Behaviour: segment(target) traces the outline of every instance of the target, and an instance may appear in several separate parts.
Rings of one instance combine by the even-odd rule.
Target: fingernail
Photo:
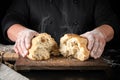
[[[97,59],[97,57],[94,57],[94,59]]]
[[[21,56],[25,57],[26,56],[28,51],[26,50],[25,50],[23,55]]]
[[[27,49],[31,46],[27,44],[26,47]]]
[[[96,59],[100,58],[100,56],[95,56],[95,60]]]
[[[23,57],[25,57],[25,55],[23,54],[20,55]]]

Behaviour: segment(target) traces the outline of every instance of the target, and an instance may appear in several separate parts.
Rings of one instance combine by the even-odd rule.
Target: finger
[[[97,58],[99,58],[102,54],[104,50],[105,44],[105,40],[101,40],[100,43],[100,45],[98,49]]]
[[[96,59],[97,58],[97,54],[99,46],[99,39],[96,37],[93,38],[95,39],[93,47],[91,51],[91,57],[94,57]]]
[[[89,32],[86,33],[81,35],[82,36],[87,38],[88,40],[88,49],[91,51],[92,48],[94,43],[94,39],[93,35]]]
[[[34,36],[26,36],[25,39],[25,43],[26,49],[29,49],[31,46],[31,41],[33,37]]]
[[[95,40],[94,42],[94,37],[91,35],[89,35],[88,38],[88,49],[91,51],[93,47]]]
[[[25,46],[25,35],[22,40],[21,38],[21,43],[20,43],[22,51],[21,51],[23,55],[24,58],[26,56],[28,52]]]
[[[19,38],[17,41],[17,48],[19,53],[23,58],[24,56],[24,55],[21,48],[21,40]]]
[[[34,38],[34,36],[38,36],[40,34],[37,32],[35,32],[33,36]]]
[[[18,50],[15,42],[14,48],[13,46],[14,51],[18,54]]]

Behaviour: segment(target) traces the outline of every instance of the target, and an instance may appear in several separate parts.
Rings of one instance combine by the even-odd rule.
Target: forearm
[[[112,40],[112,39],[114,36],[114,31],[112,27],[108,25],[103,25],[99,27],[94,30],[98,30],[103,33],[104,37],[105,37],[105,41],[108,42],[111,40]]]
[[[15,42],[17,38],[17,36],[19,32],[25,30],[23,29],[27,29],[27,28],[19,24],[15,24],[11,26],[7,31],[8,38],[12,41]]]

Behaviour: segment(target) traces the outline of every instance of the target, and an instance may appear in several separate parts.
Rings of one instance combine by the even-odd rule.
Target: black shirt
[[[0,0],[0,45],[2,43],[3,44],[7,44],[7,43],[6,39],[4,39],[1,27],[1,22],[6,13],[7,9],[8,9],[12,2],[12,0]]]
[[[39,32],[46,32],[52,35],[53,39],[54,37],[56,41],[59,42],[60,37],[64,35],[66,33],[72,33],[81,34],[85,32],[89,31],[101,25],[106,24],[111,25],[115,31],[115,35],[117,35],[120,29],[116,20],[115,14],[113,13],[107,0],[15,0],[12,5],[5,17],[2,24],[4,33],[6,38],[7,38],[6,32],[9,27],[14,24],[18,23],[31,29],[35,30]]]

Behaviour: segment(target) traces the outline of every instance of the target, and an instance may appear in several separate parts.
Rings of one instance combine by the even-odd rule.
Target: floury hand
[[[102,54],[104,50],[104,48],[106,44],[106,40],[105,39],[106,37],[105,36],[100,30],[96,29],[91,31],[90,31],[83,34],[80,36],[86,37],[88,40],[88,48],[91,52],[90,51],[90,56],[96,59],[100,57]]]
[[[31,46],[31,39],[39,33],[33,30],[27,29],[24,30],[18,33],[17,39],[15,44],[14,47],[15,52],[19,54],[23,57],[24,57],[28,54],[28,50]]]

